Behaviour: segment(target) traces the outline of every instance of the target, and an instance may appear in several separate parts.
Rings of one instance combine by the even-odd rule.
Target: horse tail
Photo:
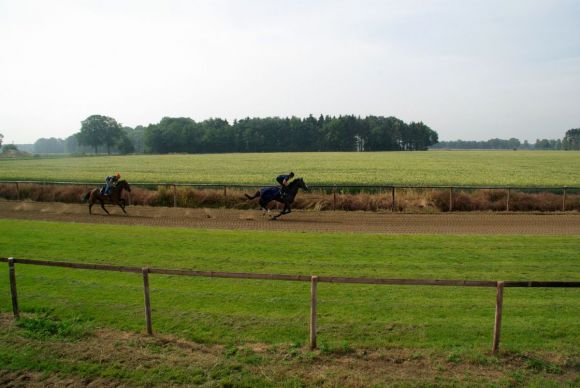
[[[89,198],[92,191],[89,191],[81,197],[81,201],[84,202],[86,202]]]
[[[260,196],[260,191],[257,191],[253,196],[247,195],[249,194],[244,193],[245,197],[249,200],[252,200]]]

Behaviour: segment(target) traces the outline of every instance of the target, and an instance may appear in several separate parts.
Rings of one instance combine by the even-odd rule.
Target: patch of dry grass
[[[181,187],[175,189],[171,186],[153,186],[149,188],[133,186],[131,194],[125,194],[133,205],[173,207],[175,202],[177,207],[192,208],[220,208],[251,209],[257,207],[257,200],[248,201],[243,194],[254,190],[247,190],[215,188],[200,189]],[[328,192],[315,190],[308,192],[299,192],[294,204],[295,209],[362,211],[390,211],[393,206],[391,191],[379,192]],[[42,202],[53,202],[80,203],[82,195],[92,188],[84,186],[21,184],[17,192],[15,184],[0,184],[0,197],[11,200],[24,199]],[[395,210],[405,212],[423,212],[428,213],[450,211],[450,195],[448,189],[396,189]],[[507,190],[495,190],[453,191],[453,211],[505,211],[507,207]],[[511,190],[509,211],[562,211],[563,195],[549,192],[526,192]],[[573,192],[566,195],[566,211],[580,211],[580,193]],[[272,201],[271,207],[282,206]]]
[[[97,329],[90,335],[78,341],[60,341],[32,339],[24,336],[8,314],[1,314],[0,319],[4,331],[0,336],[0,386],[44,386],[49,385],[110,386],[157,385],[283,386],[347,386],[358,387],[392,385],[457,385],[464,386],[497,384],[504,386],[535,384],[570,385],[577,383],[578,359],[571,356],[547,353],[539,354],[503,353],[496,357],[471,349],[462,349],[449,353],[435,353],[431,351],[400,349],[387,349],[379,351],[353,350],[347,347],[328,348],[312,351],[299,344],[269,345],[255,343],[232,347],[200,344],[172,336],[148,336],[102,328]]]

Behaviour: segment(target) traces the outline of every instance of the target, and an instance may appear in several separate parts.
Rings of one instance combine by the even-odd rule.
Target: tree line
[[[144,131],[145,148],[154,153],[184,152],[189,153],[252,152],[332,151],[346,151],[425,150],[438,141],[438,134],[422,122],[412,122],[408,124],[394,117],[369,116],[362,118],[350,115],[335,117],[327,116],[300,118],[296,117],[286,118],[273,117],[261,118],[247,118],[233,121],[233,125],[222,119],[213,119],[197,122],[189,118],[163,118],[160,123],[147,126]]]
[[[175,118],[165,117],[159,123],[134,128],[124,127],[110,117],[94,115],[81,122],[81,130],[67,139],[45,138],[39,139],[35,144],[35,153],[73,153],[106,151],[108,153],[214,153],[237,152],[281,152],[304,151],[382,151],[386,150],[401,151],[425,150],[438,141],[438,134],[422,122],[412,122],[408,124],[394,117],[370,116],[363,118],[351,115],[334,117],[327,116],[300,118],[296,117],[286,118],[275,117],[259,118],[247,118],[235,121],[231,124],[226,120],[215,118],[197,122],[189,118]]]
[[[528,150],[532,149],[539,150],[580,150],[580,129],[570,129],[565,134],[564,139],[536,139],[535,143],[531,144],[526,139],[523,143],[518,138],[502,139],[495,138],[484,141],[466,141],[462,140],[448,141],[441,141],[431,147],[434,149],[509,149],[517,150],[516,149]]]
[[[189,118],[163,118],[159,123],[132,128],[121,125],[110,117],[94,115],[81,122],[81,130],[65,139],[49,138],[38,139],[34,146],[34,153],[70,153],[74,154],[106,152],[111,153],[196,153],[251,152],[314,151],[365,151],[445,149],[525,149],[552,150],[580,150],[580,129],[569,129],[562,139],[537,139],[534,144],[514,138],[506,139],[491,139],[484,141],[468,141],[460,140],[439,142],[437,133],[421,122],[408,124],[394,117],[370,116],[363,118],[351,115],[335,117],[327,116],[300,118],[295,117],[287,118],[272,117],[264,118],[247,118],[230,123],[218,118],[197,122]]]

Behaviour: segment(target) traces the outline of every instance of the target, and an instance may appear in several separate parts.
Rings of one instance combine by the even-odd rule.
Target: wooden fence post
[[[503,306],[503,297],[504,281],[498,281],[497,284],[496,305],[495,318],[493,341],[492,353],[495,354],[498,352],[499,348],[501,330],[501,326]]]
[[[151,315],[150,297],[149,292],[149,277],[148,279],[149,268],[142,268],[143,279],[144,291],[145,313],[146,317],[146,323],[147,331],[148,335],[153,335]]]
[[[396,206],[395,189],[394,185],[392,188],[392,212],[395,212]]]
[[[177,207],[176,190],[176,186],[175,184],[171,185],[173,186],[173,207]]]
[[[565,212],[566,210],[566,197],[567,191],[565,186],[563,189],[563,194],[562,211]]]
[[[507,196],[506,211],[510,212],[509,211],[510,209],[510,194],[511,190],[509,187],[507,190]]]
[[[449,211],[450,213],[453,209],[453,187],[449,187]]]
[[[12,303],[13,313],[15,318],[20,318],[19,311],[17,293],[16,282],[15,267],[13,258],[8,258],[9,270],[10,286]]]
[[[310,350],[316,349],[317,345],[317,329],[316,325],[317,311],[317,288],[318,276],[311,276],[311,303],[310,326]]]
[[[333,189],[333,211],[337,210],[336,209],[336,187],[334,184]]]
[[[19,185],[18,183],[15,183],[16,187],[16,194],[17,200],[20,200],[20,196]]]
[[[224,200],[227,196],[227,186],[224,185],[223,190],[224,196]]]

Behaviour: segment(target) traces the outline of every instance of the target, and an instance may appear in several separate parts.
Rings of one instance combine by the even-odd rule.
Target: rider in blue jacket
[[[285,174],[279,175],[276,179],[277,182],[281,185],[280,192],[282,198],[285,198],[287,191],[287,186],[290,180],[294,177],[294,173],[290,172],[289,174]]]
[[[105,181],[105,185],[101,191],[103,195],[110,195],[111,191],[114,186],[119,180],[121,176],[119,172],[118,171],[115,175],[107,176]]]

